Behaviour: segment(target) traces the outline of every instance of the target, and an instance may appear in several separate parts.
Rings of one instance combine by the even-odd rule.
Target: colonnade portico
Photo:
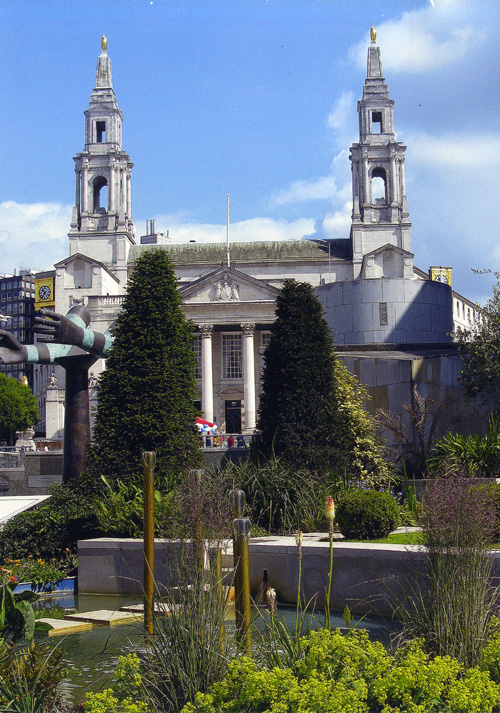
[[[256,392],[255,359],[255,323],[246,322],[239,325],[237,332],[241,333],[242,340],[242,363],[244,419],[243,431],[247,433],[253,432],[256,426]],[[201,409],[204,419],[211,422],[216,421],[216,415],[214,411],[214,353],[213,346],[214,324],[203,324],[198,326],[201,339]],[[227,329],[229,325],[215,325],[216,330]]]

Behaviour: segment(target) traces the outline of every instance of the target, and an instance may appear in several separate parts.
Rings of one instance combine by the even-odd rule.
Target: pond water
[[[69,678],[63,683],[63,690],[66,700],[75,703],[79,702],[89,690],[99,690],[108,686],[110,678],[118,661],[118,656],[144,648],[143,624],[135,623],[110,627],[96,627],[91,630],[59,637],[36,637],[39,641],[55,646],[60,646],[65,650],[64,659],[69,671]],[[103,609],[118,610],[121,606],[142,603],[142,598],[132,596],[126,597],[112,596],[81,595],[52,597],[36,602],[36,608],[53,608],[70,609],[75,608],[80,612],[94,611]],[[387,643],[396,626],[392,619],[371,615],[360,619],[353,616],[351,625],[369,630],[371,638]],[[292,631],[295,625],[295,607],[280,606],[278,612]],[[341,612],[332,611],[331,620],[332,628],[345,627],[345,623]],[[311,620],[311,628],[317,629],[319,615],[323,620],[324,614],[317,611]],[[265,625],[263,619],[257,616],[254,625],[262,629]],[[228,622],[226,626],[234,626],[234,622]]]

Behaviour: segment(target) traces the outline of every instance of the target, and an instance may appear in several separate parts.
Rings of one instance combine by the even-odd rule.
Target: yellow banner
[[[448,284],[451,288],[452,282],[452,267],[430,267],[430,280]]]
[[[38,311],[41,307],[50,308],[55,308],[54,277],[48,278],[35,278],[35,310]]]

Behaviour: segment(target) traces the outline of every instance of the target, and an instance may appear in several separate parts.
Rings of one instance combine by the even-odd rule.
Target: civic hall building
[[[85,304],[92,314],[91,328],[103,332],[112,326],[121,307],[129,278],[140,255],[156,248],[167,252],[175,266],[185,314],[194,324],[193,346],[197,359],[197,398],[203,417],[227,433],[252,433],[256,426],[263,355],[275,316],[275,299],[286,277],[310,283],[322,304],[340,357],[371,393],[370,409],[382,407],[401,412],[402,404],[410,401],[414,385],[438,402],[444,397],[455,397],[453,416],[457,430],[472,426],[461,406],[457,381],[461,363],[451,334],[457,326],[467,327],[478,317],[473,303],[452,291],[450,267],[431,267],[425,272],[415,266],[405,180],[405,146],[395,138],[394,107],[382,71],[380,50],[374,39],[368,48],[367,74],[359,104],[359,141],[351,146],[353,211],[350,233],[345,239],[241,242],[231,244],[229,253],[225,244],[171,243],[169,235],[156,231],[155,220],[147,223],[147,234],[136,241],[132,216],[131,184],[133,163],[122,147],[122,115],[113,90],[111,66],[104,37],[94,87],[86,113],[84,150],[75,156],[75,199],[69,235],[69,256],[55,265],[55,310],[64,314],[74,304]],[[56,388],[47,390],[47,437],[57,439],[63,434],[64,376],[61,369]],[[95,377],[103,368],[102,361],[93,368]]]

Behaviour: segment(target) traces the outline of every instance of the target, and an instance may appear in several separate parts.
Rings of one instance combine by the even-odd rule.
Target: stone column
[[[82,204],[81,213],[89,213],[88,192],[88,166],[84,162],[82,169]]]
[[[245,323],[241,325],[243,333],[243,366],[244,388],[245,418],[245,431],[249,432],[254,430],[256,425],[256,400],[255,377],[254,350],[254,337],[255,323]]]
[[[116,183],[115,174],[115,166],[113,161],[110,167],[110,179],[109,183],[108,192],[109,213],[111,214],[115,213],[115,187]]]
[[[80,213],[81,207],[81,173],[80,169],[75,169],[76,179],[75,201],[75,205],[78,213]]]
[[[127,174],[126,178],[127,182],[127,189],[126,194],[127,196],[126,211],[128,219],[130,220],[131,216],[131,175],[130,170]]]
[[[212,344],[213,324],[207,324],[205,325],[200,325],[201,339],[202,363],[202,403],[201,408],[204,419],[210,422],[214,422],[213,391],[212,349]]]

